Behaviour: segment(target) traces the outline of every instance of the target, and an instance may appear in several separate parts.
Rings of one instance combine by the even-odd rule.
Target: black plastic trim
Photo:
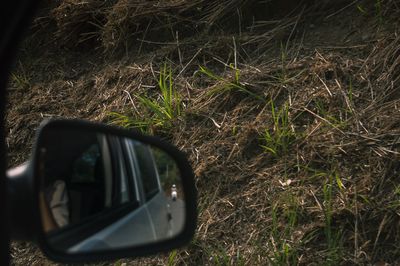
[[[197,193],[194,182],[194,175],[191,167],[185,155],[175,147],[157,137],[150,136],[146,136],[137,131],[132,131],[106,125],[89,122],[81,120],[66,120],[59,119],[45,121],[38,130],[37,137],[32,156],[32,162],[35,180],[34,185],[35,205],[34,218],[37,235],[37,240],[42,250],[47,256],[56,261],[69,263],[74,262],[92,262],[116,259],[124,257],[136,257],[148,255],[177,248],[190,242],[195,232],[197,220]],[[60,130],[67,130],[75,129],[85,131],[93,131],[125,137],[133,138],[144,143],[160,148],[171,156],[176,162],[179,168],[182,178],[182,185],[185,197],[186,215],[184,228],[180,234],[173,238],[156,243],[147,244],[130,248],[124,248],[87,253],[69,254],[56,250],[49,245],[41,224],[41,218],[39,214],[39,189],[41,186],[38,176],[38,161],[40,144],[43,138],[42,132],[50,128]]]

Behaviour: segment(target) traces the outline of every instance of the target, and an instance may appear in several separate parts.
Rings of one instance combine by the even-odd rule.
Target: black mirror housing
[[[21,210],[28,210],[27,205],[31,210],[28,214],[33,217],[28,220],[17,223],[14,227],[20,233],[13,234],[18,238],[34,238],[44,253],[50,258],[56,261],[69,263],[74,262],[92,262],[116,259],[126,257],[136,257],[148,255],[177,248],[189,242],[195,233],[197,217],[197,211],[196,200],[197,194],[194,183],[194,174],[185,155],[172,145],[156,137],[147,136],[135,131],[131,131],[110,126],[78,120],[50,120],[43,123],[39,129],[31,160],[23,169],[8,172],[10,187],[11,202],[16,202],[10,219],[27,218],[27,215],[17,213]],[[73,148],[68,146],[76,145],[84,136],[92,134],[104,136],[112,136],[124,141],[128,139],[133,142],[142,144],[155,149],[164,153],[175,162],[180,174],[179,193],[174,182],[169,178],[165,189],[160,185],[160,194],[169,209],[178,204],[176,199],[184,196],[182,218],[184,222],[181,229],[172,234],[170,229],[168,237],[160,237],[155,240],[136,244],[131,246],[117,246],[113,244],[99,249],[78,249],[78,252],[56,248],[50,240],[49,235],[45,228],[46,220],[43,215],[43,199],[44,173],[43,166],[47,159],[43,156],[43,148],[45,144],[51,148],[52,144],[47,144],[49,140],[49,132],[52,132],[53,139],[51,143],[64,142],[61,132],[73,132],[81,134],[82,138],[78,138],[69,145],[65,145],[64,150],[70,153]],[[20,189],[15,186],[25,188],[28,200],[19,202],[17,197]],[[90,228],[99,227],[102,214],[97,214],[90,222]],[[59,232],[71,231],[80,232],[79,225],[71,226],[72,230],[63,229]],[[160,219],[152,221],[153,228],[161,225]],[[64,152],[53,148],[53,154]],[[125,203],[131,209],[130,213],[138,210]],[[170,222],[173,211],[167,215]],[[34,235],[26,235],[33,229]],[[113,211],[115,207],[107,209]],[[131,237],[136,237],[134,232]],[[59,137],[56,132],[60,132]],[[113,189],[117,186],[113,184]],[[159,212],[158,208],[155,212]]]

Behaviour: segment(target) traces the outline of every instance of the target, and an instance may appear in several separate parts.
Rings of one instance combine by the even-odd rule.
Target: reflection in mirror
[[[39,147],[39,157],[37,165],[41,182],[39,197],[42,224],[48,243],[53,249],[67,253],[81,253],[130,247],[162,241],[176,236],[183,230],[185,215],[185,201],[182,188],[180,172],[176,163],[165,151],[129,138],[93,132],[74,130],[61,130],[48,129],[42,132],[43,137]]]

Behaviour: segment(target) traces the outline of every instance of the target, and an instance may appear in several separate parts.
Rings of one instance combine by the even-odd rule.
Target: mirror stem
[[[34,239],[35,225],[35,203],[34,205],[35,197],[33,190],[33,177],[31,164],[29,160],[28,162],[14,168],[8,170],[6,174],[7,178],[7,183],[8,203],[10,207],[8,209],[8,219],[11,239],[16,240],[22,240],[26,241]]]

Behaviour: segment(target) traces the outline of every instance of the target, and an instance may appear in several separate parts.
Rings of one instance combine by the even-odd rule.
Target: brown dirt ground
[[[173,121],[173,127],[167,129],[152,127],[151,133],[161,135],[187,153],[196,175],[196,185],[199,191],[199,222],[195,238],[189,246],[179,251],[174,263],[181,265],[230,265],[299,264],[304,265],[325,263],[362,265],[387,262],[397,264],[400,253],[397,243],[400,237],[398,160],[399,156],[399,110],[400,38],[397,34],[398,1],[383,1],[379,12],[371,1],[345,2],[340,5],[307,8],[273,20],[261,20],[248,26],[239,24],[237,17],[226,10],[229,23],[211,20],[211,12],[205,21],[219,26],[209,29],[202,24],[196,25],[188,15],[199,16],[183,3],[159,8],[160,12],[149,12],[144,5],[139,16],[124,17],[120,14],[132,14],[132,6],[121,0],[111,7],[92,0],[78,6],[76,1],[62,1],[58,5],[42,9],[22,48],[10,87],[7,119],[9,166],[15,166],[28,159],[36,130],[43,119],[51,117],[79,118],[111,124],[110,112],[118,112],[133,118],[152,115],[135,97],[146,93],[157,99],[157,75],[165,61],[174,69],[174,83],[184,100],[184,115]],[[263,150],[261,137],[266,129],[272,134],[278,130],[273,122],[270,105],[239,91],[209,93],[232,82],[234,73],[227,65],[236,61],[240,74],[240,84],[260,96],[273,100],[277,108],[287,104],[290,130],[295,136],[289,147],[291,151],[276,157]],[[14,242],[11,249],[14,265],[52,265],[33,244]],[[167,254],[132,261],[128,259],[103,264],[165,265],[169,262]],[[327,238],[327,207],[333,209],[329,227],[340,236],[337,249],[333,250]],[[198,73],[199,65],[206,66],[222,77],[219,82]],[[333,187],[333,196],[329,206],[323,188]],[[174,22],[167,29],[154,22],[162,23],[167,18]],[[289,214],[295,209],[296,221],[290,225]],[[289,256],[283,257],[282,245],[290,247]],[[169,19],[169,14],[178,10],[183,12]],[[102,31],[93,29],[93,22],[101,26]],[[182,39],[175,34],[182,29]]]

